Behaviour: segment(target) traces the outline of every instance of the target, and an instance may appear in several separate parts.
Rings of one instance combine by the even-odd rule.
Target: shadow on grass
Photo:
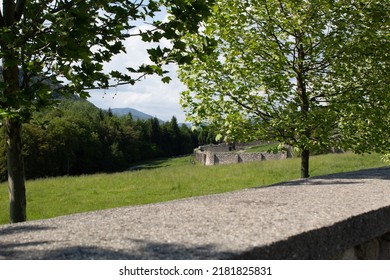
[[[180,158],[185,158],[189,156],[190,155],[184,155],[180,156],[166,158],[162,158],[140,162],[135,164],[128,169],[130,171],[149,170],[167,167],[175,165],[174,160]],[[194,162],[189,159],[190,163],[194,163]]]
[[[166,167],[171,165],[168,161],[167,159],[160,159],[156,160],[152,160],[147,162],[148,163],[143,163],[136,165],[133,166],[129,168],[129,172],[130,171],[149,170],[161,168]]]

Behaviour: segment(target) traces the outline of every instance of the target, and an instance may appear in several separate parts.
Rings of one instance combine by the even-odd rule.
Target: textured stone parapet
[[[252,162],[257,161],[286,159],[288,154],[285,152],[271,153],[263,152],[261,153],[257,152],[253,153],[235,152],[218,152],[195,150],[195,157],[198,162],[204,165],[209,166],[223,164],[230,164]]]
[[[342,253],[334,257],[334,259],[347,260],[390,260],[390,232],[381,236],[362,243],[355,246],[346,250]]]
[[[248,189],[221,194],[183,199],[162,203],[118,208],[59,217],[52,219],[0,226],[0,259],[190,259],[333,259],[390,259],[390,168],[378,168],[291,181],[266,187]]]
[[[390,260],[390,206],[373,211],[351,217],[328,226],[301,232],[297,234],[265,246],[258,247],[247,251],[235,258],[240,259],[285,259],[290,260],[295,259],[299,260],[303,259],[342,260]],[[298,217],[303,213],[297,213]]]

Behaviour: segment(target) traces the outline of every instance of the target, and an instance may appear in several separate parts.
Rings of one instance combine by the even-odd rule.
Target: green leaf
[[[165,77],[164,77],[161,79],[163,83],[167,83],[167,84],[173,79],[171,77],[167,76]]]

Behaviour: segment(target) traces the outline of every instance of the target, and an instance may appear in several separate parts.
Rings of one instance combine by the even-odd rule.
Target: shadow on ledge
[[[282,260],[318,260],[331,259],[348,249],[390,232],[390,207],[386,207],[381,209],[353,217],[341,222],[336,223],[331,226],[309,231],[272,244],[267,246],[259,247],[240,254],[234,257],[234,259],[259,259]]]
[[[120,259],[131,260],[162,260],[179,259],[183,260],[200,259],[224,259],[233,257],[228,253],[222,253],[216,252],[214,247],[210,245],[192,247],[188,247],[176,244],[158,243],[151,243],[147,242],[138,249],[133,251],[118,250],[118,251],[110,249],[95,247],[82,247],[80,246],[54,250],[46,253],[41,257],[44,259],[83,259],[106,260],[116,260]]]
[[[87,259],[98,260],[145,260],[149,259],[159,260],[180,259],[184,260],[221,259],[260,259],[283,260],[295,260],[331,259],[348,249],[390,232],[390,206],[351,218],[327,227],[309,231],[269,245],[254,247],[247,250],[235,252],[220,251],[217,247],[211,244],[202,244],[198,246],[186,246],[182,244],[162,243],[136,239],[130,239],[124,240],[124,244],[129,242],[135,245],[131,250],[107,248],[95,246],[76,246],[50,249],[50,241],[41,241],[36,244],[27,243],[15,244],[5,244],[0,242],[0,257],[7,259],[34,259],[83,260]],[[24,250],[23,246],[33,246]]]
[[[53,229],[53,227],[42,226],[34,225],[25,225],[21,226],[15,223],[13,227],[1,228],[0,229],[0,236],[15,234],[20,233],[30,232],[37,231],[41,231],[46,230]]]
[[[214,246],[210,245],[205,245],[188,247],[178,244],[174,244],[149,242],[138,240],[133,241],[140,244],[139,248],[133,250],[127,251],[123,249],[119,250],[94,246],[74,246],[62,248],[39,250],[15,250],[24,246],[48,244],[50,242],[36,242],[37,244],[26,243],[20,244],[0,244],[0,248],[5,249],[0,252],[0,257],[7,259],[63,260],[162,260],[179,259],[183,260],[206,259],[231,259],[234,254],[225,252],[218,252]]]

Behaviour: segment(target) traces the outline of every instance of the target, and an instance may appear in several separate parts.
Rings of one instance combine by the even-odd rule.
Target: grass
[[[101,174],[84,176],[51,178],[27,181],[26,185],[27,193],[27,210],[28,220],[42,219],[75,213],[116,207],[160,202],[187,197],[226,192],[240,189],[267,185],[299,178],[300,159],[295,159],[268,161],[231,165],[224,165],[209,167],[194,164],[192,156],[172,159],[155,161],[142,165],[143,170],[134,171],[112,174]],[[314,176],[383,166],[379,155],[356,155],[348,153],[315,156],[311,157],[311,175]],[[4,182],[0,187],[0,224],[8,223],[8,201],[7,186]]]
[[[278,143],[272,143],[270,144],[264,144],[256,146],[251,147],[245,150],[245,152],[253,153],[258,152],[267,152],[271,150],[273,150],[278,147]]]

